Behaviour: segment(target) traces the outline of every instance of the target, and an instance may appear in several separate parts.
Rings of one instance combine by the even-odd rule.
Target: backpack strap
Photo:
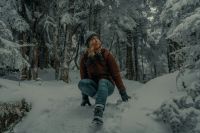
[[[105,67],[106,73],[106,75],[109,75],[110,71],[108,65],[108,57],[110,53],[107,49],[102,49],[101,53],[102,53],[103,58],[103,62],[102,62]]]
[[[108,50],[104,49],[102,49],[101,53],[103,57],[105,65],[109,64],[108,63],[108,58],[109,54],[110,54]]]

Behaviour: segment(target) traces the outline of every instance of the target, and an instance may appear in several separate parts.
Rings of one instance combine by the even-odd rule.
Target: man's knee
[[[99,82],[99,88],[97,88],[105,91],[108,91],[108,87],[107,83],[108,85],[108,80],[106,79],[100,79]]]
[[[107,79],[100,79],[99,81],[99,85],[102,86],[107,86],[108,88],[108,82],[111,82]]]
[[[93,97],[95,95],[96,91],[95,86],[98,86],[94,83],[95,82],[90,79],[83,79],[79,81],[78,86],[81,92],[89,96]]]
[[[99,80],[99,88],[100,90],[105,92],[109,95],[111,95],[112,94],[114,90],[114,86],[112,85],[111,81],[110,81],[107,79],[103,79]]]
[[[78,88],[80,89],[81,88],[83,84],[82,80],[80,80],[78,84]]]
[[[90,82],[86,79],[83,79],[79,81],[78,86],[80,90],[81,88],[88,85],[89,83]]]

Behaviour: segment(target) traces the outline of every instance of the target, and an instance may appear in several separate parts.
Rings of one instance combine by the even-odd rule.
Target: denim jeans
[[[83,79],[79,81],[78,86],[82,93],[83,93],[91,97],[95,97],[96,99],[95,105],[100,104],[105,106],[107,99],[107,97],[111,95],[114,91],[115,86],[112,83],[112,82],[106,79],[100,79],[98,83],[98,84],[92,80],[90,79]]]

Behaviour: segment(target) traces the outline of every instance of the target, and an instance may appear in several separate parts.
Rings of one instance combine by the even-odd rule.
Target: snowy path
[[[66,84],[60,81],[48,82],[44,82],[40,85],[36,82],[33,81],[29,82],[22,82],[20,87],[17,86],[17,82],[9,81],[4,81],[8,83],[6,86],[9,88],[16,88],[11,90],[4,90],[5,92],[0,94],[1,100],[5,101],[19,99],[20,97],[24,97],[29,100],[33,102],[33,108],[26,118],[20,123],[19,123],[15,129],[15,133],[56,133],[54,132],[63,133],[88,133],[89,126],[93,117],[93,110],[94,106],[90,107],[80,107],[81,98],[79,90],[77,89],[77,85],[75,84],[66,85]],[[120,118],[124,108],[127,108],[124,106],[128,106],[128,104],[123,104],[116,106],[116,101],[120,98],[116,89],[115,94],[108,98],[108,104],[104,114],[105,127],[104,132],[110,133],[113,132],[119,132],[117,131],[120,127]],[[140,87],[140,84],[136,82],[135,84]],[[91,101],[94,105],[94,101],[92,98]],[[9,94],[9,97],[4,97],[4,96]],[[5,80],[1,80],[2,82]]]
[[[0,88],[0,101],[7,101],[19,99],[25,97],[29,101],[33,102],[33,108],[26,118],[22,119],[24,120],[16,126],[15,131],[17,133],[88,133],[90,128],[89,128],[93,115],[93,110],[94,106],[90,107],[80,107],[81,98],[80,93],[77,87],[78,78],[76,76],[71,84],[66,84],[60,81],[48,81],[42,82],[28,81],[22,82],[21,86],[19,87],[17,82],[13,81],[6,80],[0,79],[0,84],[4,86]],[[104,115],[104,128],[99,132],[106,133],[168,133],[164,126],[155,121],[145,114],[153,111],[154,107],[149,107],[149,102],[151,105],[153,101],[148,101],[151,99],[145,98],[149,92],[154,98],[152,99],[160,98],[157,94],[153,96],[154,93],[150,93],[150,91],[144,91],[152,88],[150,84],[144,85],[137,82],[131,81],[125,81],[129,94],[133,97],[137,96],[137,100],[133,98],[127,103],[123,103],[119,105],[116,105],[118,99],[121,99],[116,88],[112,96],[108,98],[108,103]],[[159,101],[155,104],[157,105],[162,102]],[[92,98],[91,101],[94,105],[94,101]],[[150,88],[143,88],[148,87]]]

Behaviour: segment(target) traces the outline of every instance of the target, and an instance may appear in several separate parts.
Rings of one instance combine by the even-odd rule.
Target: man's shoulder
[[[110,61],[111,57],[112,59],[112,54],[108,49],[104,48],[102,48],[102,52],[104,57],[106,61]]]
[[[108,49],[104,48],[103,49],[102,47],[101,52],[105,54],[110,54],[110,51]]]
[[[105,48],[102,48],[102,50],[104,54],[109,56],[113,56],[112,52]]]
[[[88,54],[87,50],[83,50],[80,52],[80,56],[83,57],[87,55]]]

